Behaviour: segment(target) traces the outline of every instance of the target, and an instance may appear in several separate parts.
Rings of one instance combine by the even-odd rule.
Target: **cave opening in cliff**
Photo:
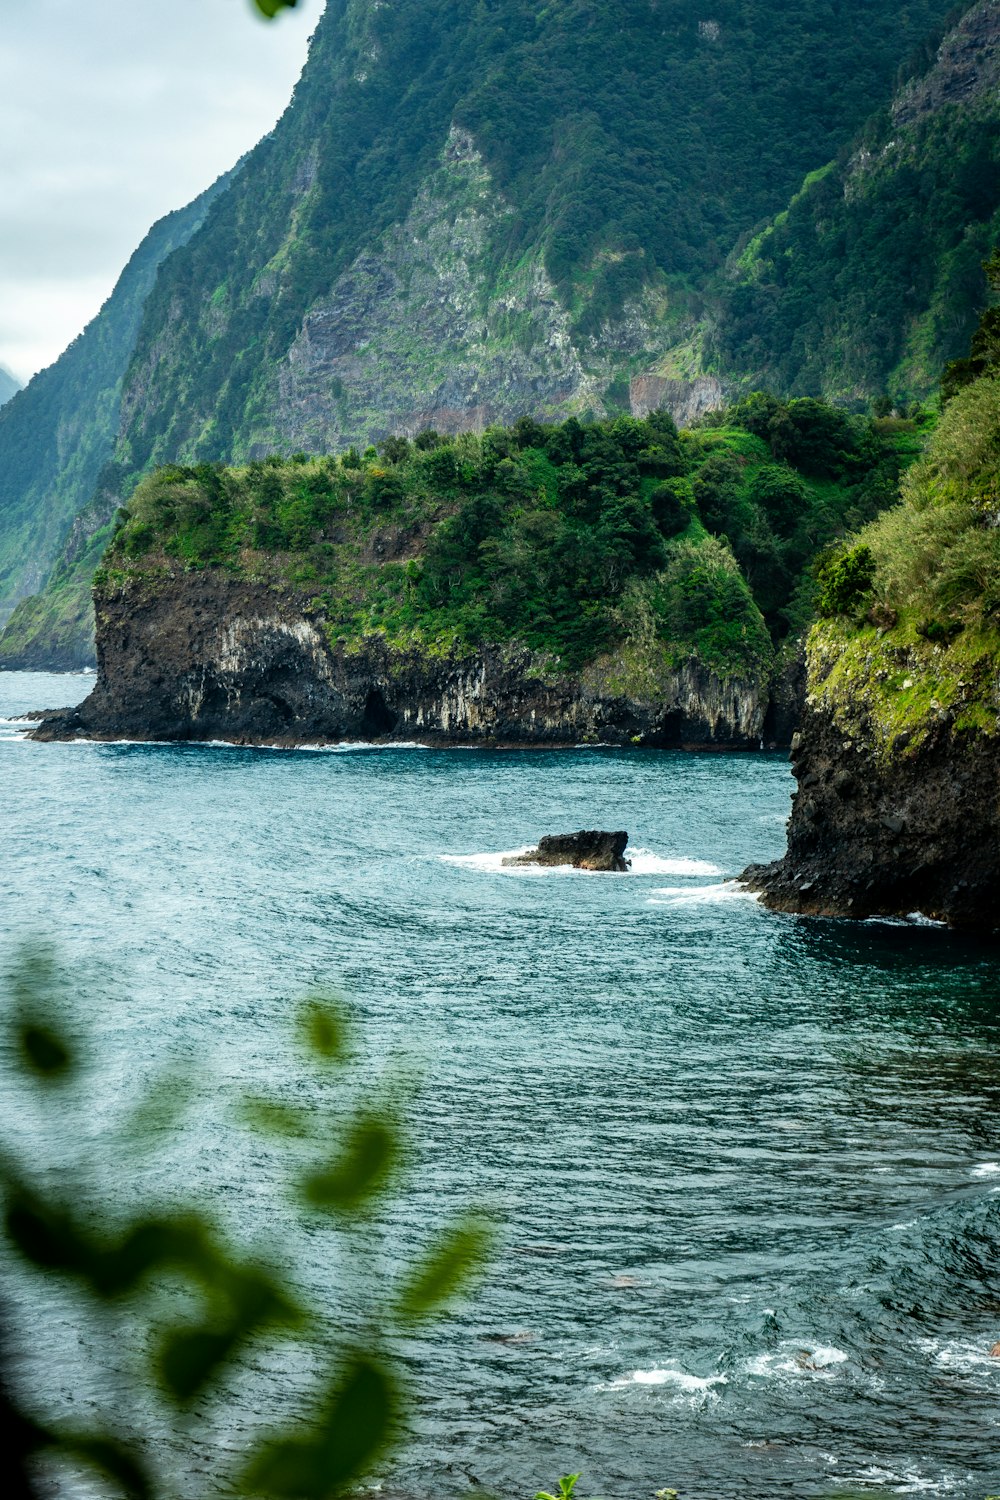
[[[388,706],[381,690],[374,686],[368,693],[365,703],[360,732],[367,737],[374,738],[387,735],[396,728],[398,717]]]

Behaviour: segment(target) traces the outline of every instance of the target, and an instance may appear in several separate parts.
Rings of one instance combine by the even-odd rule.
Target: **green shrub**
[[[817,565],[817,609],[820,614],[827,617],[842,614],[849,614],[857,609],[871,593],[875,579],[875,559],[870,547],[866,545],[859,545],[824,557]]]
[[[663,537],[669,539],[687,530],[695,510],[693,490],[690,481],[685,478],[664,480],[650,493],[649,502],[653,519]]]

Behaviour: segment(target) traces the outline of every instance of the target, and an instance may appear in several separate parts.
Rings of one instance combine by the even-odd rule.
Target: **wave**
[[[622,1390],[638,1386],[665,1387],[672,1388],[678,1398],[700,1403],[707,1399],[718,1400],[720,1393],[719,1388],[728,1384],[728,1378],[724,1373],[701,1378],[679,1369],[667,1367],[644,1370],[639,1369],[599,1386],[599,1390]]]
[[[503,860],[521,856],[535,846],[528,843],[514,849],[463,854],[447,854],[439,856],[443,862],[483,872],[498,872],[507,875],[551,876],[556,875],[589,875],[615,872],[593,872],[576,870],[570,865],[543,866],[539,865],[505,866]],[[701,878],[722,875],[720,867],[705,861],[684,857],[665,858],[642,846],[630,851],[626,851],[626,856],[631,862],[631,867],[627,874],[634,876],[669,875],[678,878]]]
[[[935,1480],[914,1471],[902,1472],[891,1470],[878,1465],[872,1465],[854,1474],[841,1476],[842,1482],[891,1488],[897,1494],[918,1493],[946,1493],[955,1489],[962,1480],[945,1476]],[[963,1479],[971,1477],[966,1475]]]
[[[749,890],[734,880],[703,886],[685,886],[658,888],[651,895],[647,904],[653,906],[676,907],[705,904],[715,904],[732,901],[759,901],[759,894]]]
[[[867,925],[911,928],[920,927],[945,930],[948,924],[929,917],[917,910],[904,916],[875,915],[863,920],[863,925]]]
[[[631,861],[631,873],[637,875],[659,875],[696,878],[721,876],[724,872],[720,867],[710,862],[688,857],[661,857],[645,847],[637,847],[630,853],[626,850],[626,855]]]
[[[428,746],[416,741],[386,742],[347,742],[332,744],[315,744],[283,745],[275,743],[247,744],[221,739],[198,740],[194,739],[182,739],[165,741],[152,739],[117,738],[111,739],[77,735],[57,743],[85,746],[204,749],[247,750],[281,753],[342,754],[361,752],[411,750],[428,750]],[[23,717],[19,719],[0,719],[0,731],[11,725],[22,725],[30,721]],[[4,738],[25,738],[25,733],[15,736],[0,736]]]
[[[382,742],[351,741],[326,744],[307,744],[283,745],[275,743],[245,744],[217,739],[206,741],[186,741],[181,743],[217,748],[244,750],[263,750],[286,753],[295,752],[318,754],[347,754],[361,752],[411,750],[428,750],[428,746],[416,741]]]
[[[785,1342],[778,1350],[755,1356],[744,1367],[747,1374],[765,1378],[798,1377],[820,1377],[829,1378],[834,1375],[839,1367],[847,1363],[848,1355],[837,1347],[823,1345],[809,1346],[798,1343]]]
[[[916,1346],[940,1368],[972,1375],[984,1376],[992,1381],[1000,1380],[1000,1358],[991,1354],[990,1349],[995,1346],[987,1340],[961,1339],[940,1340],[930,1339],[919,1339]]]

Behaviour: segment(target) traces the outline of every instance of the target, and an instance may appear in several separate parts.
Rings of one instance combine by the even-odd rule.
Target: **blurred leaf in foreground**
[[[259,13],[269,20],[277,16],[282,9],[295,8],[299,0],[251,0]]]
[[[400,1291],[397,1304],[399,1317],[405,1322],[416,1321],[433,1314],[469,1281],[484,1264],[492,1244],[493,1234],[486,1225],[478,1221],[468,1220],[457,1225],[440,1236],[423,1260],[415,1267]]]
[[[238,1114],[256,1135],[282,1151],[283,1181],[313,1256],[329,1257],[324,1285],[339,1288],[343,1307],[312,1301],[292,1286],[298,1267],[280,1271],[231,1242],[202,1206],[161,1206],[149,1198],[136,1163],[157,1153],[178,1129],[192,1090],[176,1073],[161,1073],[138,1107],[125,1107],[117,1130],[101,1134],[117,1164],[103,1182],[92,1126],[93,1080],[87,1078],[84,1041],[61,1025],[70,991],[50,952],[34,948],[11,969],[7,1055],[22,1078],[49,1081],[74,1073],[86,1087],[34,1095],[56,1126],[53,1137],[79,1145],[76,1168],[44,1160],[40,1141],[33,1138],[29,1165],[0,1136],[0,1188],[5,1242],[39,1278],[39,1301],[47,1280],[59,1279],[76,1295],[112,1367],[123,1357],[121,1316],[128,1317],[128,1348],[138,1361],[87,1433],[41,1423],[6,1399],[24,1454],[53,1456],[98,1471],[135,1500],[165,1500],[189,1488],[169,1469],[173,1452],[198,1452],[208,1397],[265,1344],[295,1344],[317,1375],[297,1397],[297,1412],[212,1485],[236,1494],[326,1500],[355,1485],[388,1450],[400,1430],[404,1383],[388,1352],[394,1339],[461,1289],[487,1253],[490,1237],[483,1224],[465,1219],[441,1233],[422,1260],[398,1273],[398,1294],[385,1303],[385,1279],[370,1271],[384,1230],[375,1213],[385,1203],[406,1161],[405,1134],[396,1101],[378,1103],[369,1087],[335,1091],[331,1108],[330,1065],[349,1083],[350,1030],[343,1007],[328,1000],[306,1002],[298,1020],[309,1066],[272,1081],[274,1097],[245,1096]],[[164,1444],[164,1408],[183,1415],[182,1442]],[[303,1180],[301,1140],[325,1152]],[[359,1347],[357,1329],[370,1330]],[[363,1244],[353,1238],[363,1222]]]

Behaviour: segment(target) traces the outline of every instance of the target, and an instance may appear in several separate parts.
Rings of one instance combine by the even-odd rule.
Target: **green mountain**
[[[0,407],[7,403],[21,388],[21,384],[9,370],[0,364]]]
[[[831,159],[893,89],[901,59],[947,19],[947,4],[923,0],[873,7],[868,0],[812,0],[791,9],[751,0],[566,0],[540,7],[518,0],[328,1],[292,102],[276,129],[254,150],[199,232],[162,266],[149,295],[121,395],[114,471],[83,529],[90,539],[144,472],[161,462],[245,462],[273,452],[330,452],[430,426],[453,433],[519,417],[643,415],[663,405],[684,421],[720,405],[733,372],[722,352],[703,362],[706,302],[737,240],[781,210],[810,173]],[[99,441],[28,481],[23,464],[0,498],[0,598],[13,599],[41,580],[72,514],[92,493],[117,408],[117,381],[109,383]],[[82,590],[91,562],[72,543],[57,572],[62,622],[87,618]],[[0,660],[21,661],[32,640],[45,648],[45,609],[32,603],[0,641]],[[62,421],[93,428],[93,399],[67,405]]]
[[[839,400],[865,399],[885,393],[898,403],[935,389],[943,365],[965,349],[984,300],[983,262],[1000,236],[1000,7],[983,0],[966,13],[922,70],[901,85],[890,106],[877,113],[839,157],[810,175],[784,211],[734,255],[706,343],[706,366],[783,393],[821,393]]]
[[[272,136],[255,152],[206,230],[163,272],[152,295],[125,391],[118,458],[132,474],[173,458],[243,460],[273,449],[323,451],[427,425],[450,431],[504,419],[626,407],[631,377],[648,370],[697,307],[697,292],[741,233],[784,204],[807,172],[829,159],[887,93],[901,58],[945,14],[945,4],[810,3],[791,8],[740,0],[706,6],[686,0],[568,0],[542,7],[515,0],[467,6],[452,0],[404,0],[388,8],[365,0],[329,0],[291,106]]]
[[[99,314],[54,364],[41,372],[0,409],[0,621],[6,620],[18,599],[34,592],[45,580],[72,527],[77,547],[88,523],[74,519],[92,503],[102,470],[112,457],[117,430],[122,379],[134,347],[146,299],[163,262],[201,226],[211,204],[232,178],[226,175],[190,205],[161,219],[150,231],[129,262]]]

